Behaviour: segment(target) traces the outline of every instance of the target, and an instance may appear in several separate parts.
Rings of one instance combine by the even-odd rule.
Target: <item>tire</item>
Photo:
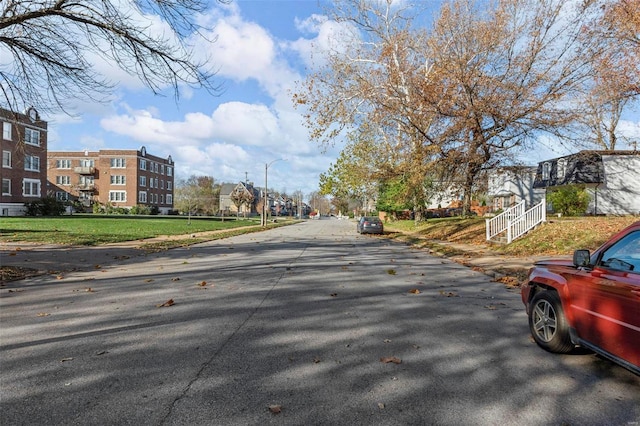
[[[532,335],[537,344],[542,348],[550,352],[557,353],[568,353],[572,351],[575,345],[570,341],[569,328],[563,310],[559,295],[554,291],[541,291],[534,296],[531,302],[531,307],[529,317],[529,327]]]

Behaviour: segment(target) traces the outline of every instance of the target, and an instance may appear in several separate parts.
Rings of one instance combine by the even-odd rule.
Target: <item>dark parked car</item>
[[[361,233],[382,234],[383,232],[383,222],[377,217],[373,217],[365,216],[360,218],[357,224],[357,232],[363,234]]]
[[[568,353],[577,345],[587,348],[623,366],[640,375],[640,222],[636,222],[614,236],[592,254],[587,250],[576,250],[572,260],[553,260],[537,262],[529,272],[528,280],[521,289],[521,295],[529,317],[529,326],[534,339],[539,346],[551,352]]]

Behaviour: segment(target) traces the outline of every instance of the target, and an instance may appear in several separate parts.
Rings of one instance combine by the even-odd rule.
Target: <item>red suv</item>
[[[587,250],[576,250],[572,260],[552,260],[537,262],[529,272],[528,278],[521,291],[522,299],[529,317],[529,327],[537,345],[551,352],[568,353],[577,345],[588,348],[640,375],[640,222],[636,222],[614,236],[592,254]]]

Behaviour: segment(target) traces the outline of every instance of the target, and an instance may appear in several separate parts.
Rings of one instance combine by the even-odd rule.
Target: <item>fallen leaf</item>
[[[100,355],[102,355],[108,353],[108,351],[100,351],[95,354],[99,356]]]
[[[170,299],[168,300],[162,304],[157,305],[157,307],[168,307],[174,305],[174,303],[175,303],[173,299]]]
[[[64,277],[63,275],[57,275],[56,278],[57,280],[61,280],[65,278]]]
[[[269,405],[268,408],[271,413],[276,414],[280,414],[282,411],[282,406],[280,405]]]
[[[74,359],[73,357],[66,357],[68,358],[64,358],[59,361],[61,362],[65,362],[70,361]]]
[[[393,357],[384,357],[380,358],[380,361],[384,363],[392,363],[399,364],[402,362],[401,359],[391,356]]]
[[[486,305],[485,308],[489,310],[496,310],[497,308],[495,306],[491,305]]]
[[[385,343],[389,343],[392,341],[389,339],[384,339],[383,342]]]
[[[316,363],[316,364],[321,362],[321,359],[318,357],[314,357],[313,362]]]
[[[410,292],[408,293],[416,294],[420,294],[420,290],[418,289],[412,289],[408,291]]]
[[[36,315],[39,317],[45,317],[51,315],[48,313],[41,312]]]
[[[378,403],[378,407],[381,409],[384,409],[385,408],[385,404],[383,403]]]
[[[97,269],[101,269],[101,265],[97,264],[93,266],[95,267],[93,268]]]
[[[144,282],[149,283],[154,281],[154,279],[145,279]]]
[[[456,293],[452,292],[446,292],[441,290],[439,291],[440,295],[442,295],[448,297],[458,297]]]
[[[179,277],[176,277],[172,278],[172,281],[178,281],[181,279]]]
[[[337,293],[333,293],[329,295],[332,297],[337,297]]]
[[[387,272],[390,275],[396,275],[396,271],[393,269],[388,269]]]
[[[203,287],[204,287],[208,284],[207,283],[206,281],[200,281],[202,282],[198,283],[198,286]]]

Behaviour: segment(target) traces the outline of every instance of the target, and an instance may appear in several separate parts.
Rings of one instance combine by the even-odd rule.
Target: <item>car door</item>
[[[635,365],[640,365],[640,231],[633,231],[626,235],[597,255],[595,264],[591,270],[578,270],[566,278],[571,297],[571,308],[574,319],[574,326],[579,338]]]

